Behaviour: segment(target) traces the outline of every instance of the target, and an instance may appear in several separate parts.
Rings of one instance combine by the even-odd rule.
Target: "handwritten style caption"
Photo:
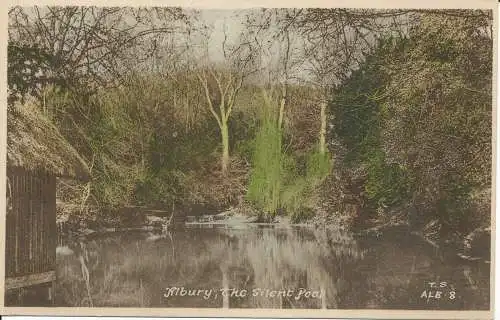
[[[273,290],[269,289],[255,288],[251,290],[233,288],[213,289],[196,289],[181,287],[166,287],[162,297],[166,298],[179,297],[200,297],[206,300],[219,298],[219,296],[226,297],[232,297],[243,298],[251,296],[254,297],[262,297],[271,298],[286,297],[297,300],[305,298],[322,299],[324,293],[320,290],[312,290],[304,288]]]

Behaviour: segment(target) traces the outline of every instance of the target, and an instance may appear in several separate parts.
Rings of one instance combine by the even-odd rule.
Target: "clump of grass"
[[[273,111],[273,106],[268,106],[263,109],[261,120],[261,125],[255,139],[255,147],[252,172],[248,189],[247,198],[258,206],[263,212],[272,217],[276,215],[277,211],[280,207],[280,194],[282,186],[283,164],[282,141],[282,136],[281,129],[277,126],[276,115]]]
[[[261,117],[260,126],[255,139],[253,165],[247,194],[247,198],[257,206],[267,218],[272,218],[280,211],[288,213],[295,222],[314,215],[315,189],[331,171],[331,161],[329,153],[313,150],[307,158],[306,173],[301,175],[297,171],[297,160],[283,149],[283,131],[278,122],[277,112],[279,108],[278,104],[266,95],[265,104],[261,110]]]

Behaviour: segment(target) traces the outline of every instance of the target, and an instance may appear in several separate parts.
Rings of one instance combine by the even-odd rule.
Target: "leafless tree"
[[[77,83],[84,81],[95,87],[115,83],[121,79],[131,66],[129,62],[133,60],[135,67],[151,58],[158,49],[160,44],[166,37],[175,33],[183,33],[188,31],[188,14],[180,8],[166,7],[157,8],[109,7],[60,6],[38,7],[22,7],[18,6],[9,9],[9,44],[21,47],[35,47],[44,52],[50,58],[46,62],[53,77],[59,78],[68,83]]]
[[[221,44],[223,57],[223,61],[215,62],[210,56],[208,50],[209,46],[208,42],[204,42],[204,52],[195,71],[197,78],[203,89],[205,96],[208,108],[218,124],[221,134],[222,146],[221,167],[223,175],[227,175],[230,161],[229,150],[229,133],[228,122],[234,107],[237,96],[243,85],[244,81],[258,70],[257,57],[257,52],[250,41],[242,34],[236,44],[229,44],[226,30],[224,30],[224,39]]]

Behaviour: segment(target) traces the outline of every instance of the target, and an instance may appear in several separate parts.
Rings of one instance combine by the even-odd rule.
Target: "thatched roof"
[[[89,170],[87,165],[77,152],[61,134],[53,123],[47,118],[42,113],[36,105],[32,102],[21,104],[17,104],[8,108],[7,155],[7,165],[22,167],[28,170],[42,170],[60,177],[69,177],[84,180],[88,180],[89,176]]]

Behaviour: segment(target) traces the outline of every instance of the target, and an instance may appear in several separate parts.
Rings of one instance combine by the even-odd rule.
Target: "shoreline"
[[[353,230],[342,223],[341,219],[335,222],[331,221],[320,221],[314,218],[298,223],[292,223],[290,218],[286,216],[276,216],[274,221],[268,222],[259,221],[258,216],[246,216],[231,210],[223,212],[215,215],[186,216],[184,221],[179,223],[169,223],[167,218],[154,216],[147,216],[144,225],[134,226],[106,227],[96,228],[86,227],[72,228],[62,231],[62,235],[80,239],[85,240],[103,236],[115,233],[128,232],[144,232],[167,233],[174,230],[186,229],[209,228],[216,228],[221,227],[239,229],[268,228],[308,228],[313,229],[324,228],[329,229],[333,232],[340,231],[347,231],[352,233],[357,236],[382,238],[400,233],[407,233],[418,238],[425,243],[443,254],[453,251],[453,255],[464,261],[473,262],[481,261],[485,263],[491,262],[483,257],[470,256],[464,253],[463,243],[457,240],[440,243],[426,236],[422,231],[416,230],[411,230],[408,224],[404,222],[379,224],[374,223],[372,226],[366,226],[357,230]],[[468,235],[464,235],[460,240],[467,238]],[[444,243],[449,244],[443,248]]]

